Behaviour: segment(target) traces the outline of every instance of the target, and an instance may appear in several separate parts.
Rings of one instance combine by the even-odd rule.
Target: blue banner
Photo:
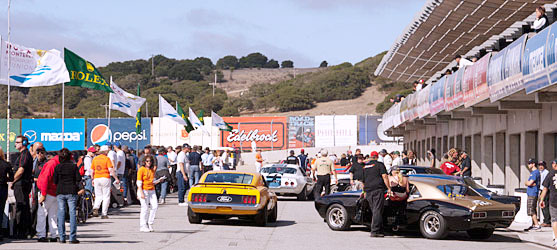
[[[108,142],[118,142],[121,144],[135,149],[144,147],[150,143],[150,135],[151,123],[149,118],[142,118],[141,122],[142,130],[140,134],[136,134],[135,123],[136,125],[136,120],[132,118],[115,118],[110,120],[110,131],[108,127],[107,119],[87,119],[87,146],[98,144],[99,145],[104,145]]]
[[[381,116],[364,116],[360,115],[358,121],[359,119],[358,145],[362,145],[377,144],[383,142],[378,135],[378,126],[380,123],[378,120],[382,118]]]
[[[62,139],[64,139],[64,147],[70,150],[85,150],[85,119],[82,118],[78,119],[65,119],[64,124],[64,135],[62,135],[62,119],[21,119],[21,130],[24,136],[28,137],[30,145],[36,142],[42,142],[47,151],[59,151],[62,147]]]
[[[526,93],[529,94],[535,91],[543,88],[549,85],[549,79],[547,74],[546,51],[546,46],[551,28],[548,27],[531,38],[527,41],[522,60],[523,64],[522,71]]]
[[[527,35],[525,34],[497,54],[493,56],[490,62],[488,76],[488,82],[490,93],[490,100],[493,102],[510,95],[524,88],[522,73],[522,59]]]
[[[550,85],[557,83],[557,53],[556,49],[557,49],[556,43],[557,35],[557,28],[556,23],[555,23],[550,26],[550,28],[545,28],[550,30],[548,39],[547,46],[548,47],[546,52],[547,54],[546,58],[547,62],[547,66],[550,80]]]

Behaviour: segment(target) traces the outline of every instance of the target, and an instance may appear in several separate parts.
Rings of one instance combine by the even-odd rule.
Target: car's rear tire
[[[264,206],[258,213],[254,218],[254,221],[256,225],[261,227],[265,227],[268,221],[268,215],[267,206]]]
[[[277,221],[278,215],[278,202],[271,211],[269,215],[268,222],[269,222],[273,223]]]
[[[190,207],[188,207],[188,211],[187,213],[188,219],[191,225],[192,224],[200,224],[202,221],[202,219],[200,215],[195,213]]]
[[[494,230],[493,228],[478,228],[474,229],[471,229],[467,230],[467,234],[468,234],[470,238],[475,239],[486,239],[490,238],[493,234]]]
[[[339,189],[338,185],[334,184],[330,186],[330,191],[331,195],[333,193],[335,193],[339,191]]]
[[[429,239],[442,239],[446,237],[448,233],[447,225],[446,221],[442,215],[435,211],[430,210],[423,213],[420,219],[420,224],[419,222],[420,230],[421,234],[425,237]]]
[[[307,186],[304,186],[302,190],[297,196],[297,200],[302,201],[306,201],[308,197],[307,188]]]
[[[332,204],[327,210],[325,218],[326,221],[328,226],[333,230],[338,231],[342,231],[346,230],[350,227],[351,223],[351,219],[345,207],[339,204]]]

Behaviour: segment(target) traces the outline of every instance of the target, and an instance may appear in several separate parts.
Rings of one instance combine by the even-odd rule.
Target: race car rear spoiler
[[[202,185],[210,186],[215,185],[223,185],[238,186],[250,188],[256,188],[256,186],[251,184],[247,184],[233,183],[198,183],[193,186]]]

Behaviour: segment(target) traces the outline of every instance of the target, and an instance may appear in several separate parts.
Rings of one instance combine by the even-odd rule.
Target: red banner
[[[266,150],[270,150],[287,149],[287,117],[224,117],[223,119],[234,129],[230,132],[226,131],[221,131],[221,146],[228,147],[242,148],[244,150],[251,150],[253,141],[257,149]]]

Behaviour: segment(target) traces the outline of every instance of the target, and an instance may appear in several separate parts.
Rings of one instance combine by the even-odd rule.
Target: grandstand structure
[[[405,149],[413,149],[417,154],[419,163],[424,165],[431,164],[425,153],[430,149],[436,149],[436,158],[440,159],[447,150],[454,147],[467,151],[472,160],[473,177],[481,178],[481,182],[486,185],[504,185],[505,192],[511,194],[518,188],[525,188],[523,184],[528,178],[527,159],[532,158],[550,163],[557,155],[557,23],[553,23],[557,15],[556,1],[464,0],[428,0],[382,60],[374,74],[395,80],[408,82],[421,79],[427,80],[428,86],[406,97],[403,101],[392,106],[383,116],[381,127],[390,136],[403,136]],[[530,27],[535,18],[535,8],[541,5],[545,7],[550,25],[536,34]],[[453,59],[455,55],[479,58],[473,65],[460,68],[450,76],[441,74],[457,65]]]

